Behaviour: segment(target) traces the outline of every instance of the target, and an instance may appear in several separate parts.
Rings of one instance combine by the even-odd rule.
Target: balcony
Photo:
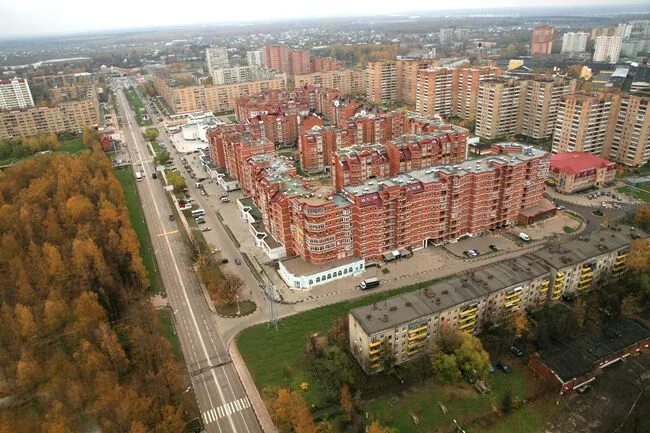
[[[425,332],[417,334],[408,336],[408,342],[419,341],[428,338],[429,334]]]
[[[422,324],[416,328],[410,329],[408,331],[409,334],[412,334],[420,332],[427,329],[427,324]]]
[[[370,349],[371,348],[378,346],[382,343],[382,340],[376,340],[378,341],[371,342],[369,345]]]
[[[371,356],[379,354],[382,350],[381,348],[375,348],[377,349],[373,349],[369,350],[369,355]]]
[[[475,313],[478,311],[478,307],[473,307],[460,312],[460,317],[464,317]]]
[[[379,362],[381,360],[381,356],[379,355],[374,355],[376,356],[371,356],[368,358],[369,362],[374,363]]]
[[[506,293],[505,297],[506,301],[512,300],[511,299],[519,296],[521,291],[522,290],[517,290],[510,293]]]
[[[510,300],[509,300],[505,303],[505,307],[508,308],[510,308],[517,305],[521,300],[522,299],[518,297]]]
[[[477,321],[471,321],[469,322],[464,324],[460,326],[459,325],[459,330],[464,331],[472,329],[473,330],[475,326],[476,322]]]

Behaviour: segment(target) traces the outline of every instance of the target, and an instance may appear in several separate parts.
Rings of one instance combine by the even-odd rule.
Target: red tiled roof
[[[565,153],[560,153],[552,156],[550,162],[550,166],[552,170],[570,174],[577,174],[587,170],[607,168],[608,167],[614,167],[615,164],[601,157],[583,152],[567,152]]]

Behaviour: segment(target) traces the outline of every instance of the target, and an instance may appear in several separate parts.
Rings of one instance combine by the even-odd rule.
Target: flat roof
[[[541,361],[548,367],[565,383],[573,379],[584,375],[592,371],[596,363],[608,357],[650,337],[650,331],[634,321],[627,319],[617,319],[605,323],[601,329],[586,333],[572,340],[567,341],[548,350],[541,351]]]
[[[528,254],[516,258],[486,266],[467,273],[460,274],[422,289],[389,298],[384,301],[353,309],[350,312],[369,335],[386,330],[459,305],[480,299],[489,294],[547,274],[548,270],[539,256]]]
[[[548,246],[543,249],[538,251],[537,254],[545,259],[553,268],[559,269],[574,265],[588,260],[603,254],[625,247],[631,243],[635,236],[648,237],[643,231],[627,226],[622,225],[617,228],[608,228],[593,232],[588,235],[582,236],[569,241],[558,246]]]
[[[316,264],[305,261],[302,257],[298,256],[282,260],[281,262],[292,274],[297,275],[305,275],[303,276],[311,275],[331,269],[360,261],[363,260],[356,256],[352,256],[328,262],[324,264]]]
[[[546,154],[544,151],[518,143],[501,143],[505,146],[521,146],[522,150],[522,154],[497,155],[493,155],[465,161],[456,165],[438,166],[417,169],[409,172],[401,173],[386,179],[370,179],[359,185],[348,185],[344,187],[345,191],[354,196],[361,196],[382,191],[384,187],[388,187],[398,185],[405,186],[413,184],[428,183],[438,180],[440,178],[439,174],[444,173],[448,175],[455,174],[460,176],[487,171],[491,171],[495,170],[494,162],[515,164],[525,163],[530,160]]]

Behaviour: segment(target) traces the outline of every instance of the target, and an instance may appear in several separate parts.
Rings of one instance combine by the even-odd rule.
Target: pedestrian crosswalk
[[[244,397],[239,399],[222,405],[202,413],[202,416],[204,424],[208,424],[216,421],[224,417],[229,416],[236,413],[251,407],[248,397]]]

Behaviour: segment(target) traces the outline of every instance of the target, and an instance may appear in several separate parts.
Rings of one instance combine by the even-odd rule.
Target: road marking
[[[172,231],[160,233],[159,232],[158,237],[161,237],[171,235],[179,232],[177,231],[179,230],[174,230]]]
[[[216,409],[213,408],[203,413],[202,416],[205,424],[211,423],[228,416],[234,415],[234,414],[242,411],[251,407],[250,401],[248,397],[244,397],[237,400],[229,402],[217,407]]]

